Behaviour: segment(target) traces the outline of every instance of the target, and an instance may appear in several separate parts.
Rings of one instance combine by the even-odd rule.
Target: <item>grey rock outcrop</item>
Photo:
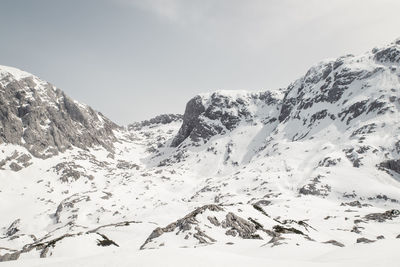
[[[198,208],[193,211],[182,218],[174,222],[163,228],[159,227],[155,229],[141,246],[140,249],[145,249],[147,244],[151,242],[165,233],[173,232],[177,229],[178,233],[188,231],[194,228],[197,232],[192,236],[197,239],[198,239],[200,243],[205,243],[214,242],[214,239],[208,236],[202,231],[197,227],[198,221],[196,220],[196,216],[203,213],[208,210],[216,212],[224,210],[221,206],[210,204],[211,205],[206,205]]]
[[[23,77],[18,77],[0,67],[0,143],[8,143],[21,145],[27,148],[33,156],[45,158],[50,157],[73,146],[85,149],[92,146],[102,146],[109,150],[113,150],[113,142],[116,140],[112,130],[119,128],[118,126],[105,117],[88,106],[80,104],[68,97],[64,92],[32,75],[26,75]]]
[[[20,219],[18,219],[14,221],[8,228],[6,232],[6,236],[9,237],[15,234],[19,231],[21,230],[19,230],[20,224]]]
[[[329,240],[322,243],[327,244],[331,244],[335,246],[342,247],[346,246],[345,245],[335,240]]]
[[[359,237],[356,241],[356,243],[372,243],[376,241],[377,240],[372,240],[362,237],[360,239]]]
[[[281,101],[277,94],[268,91],[255,93],[249,93],[233,97],[223,91],[217,91],[208,96],[197,96],[193,98],[187,103],[183,117],[183,123],[178,133],[172,141],[171,146],[175,147],[179,146],[182,142],[188,138],[195,143],[202,141],[206,142],[212,137],[219,134],[223,134],[236,128],[241,121],[252,122],[256,116],[254,111],[249,110],[249,106],[254,104],[260,109],[265,109],[270,110],[265,117],[260,119],[271,123],[277,121],[277,117],[279,109],[279,105]]]
[[[200,115],[205,111],[205,107],[203,106],[201,96],[196,96],[187,103],[183,118],[183,123],[177,135],[172,142],[171,146],[175,147],[184,141],[187,137],[191,136],[192,139],[196,141],[200,137],[204,137],[211,134],[205,127],[203,127],[200,119]]]
[[[20,165],[14,162],[13,161],[10,165],[10,169],[16,172],[20,171],[22,168]]]
[[[393,171],[399,174],[400,174],[400,159],[396,160],[389,160],[385,161],[380,164],[380,167],[384,169]]]
[[[231,212],[230,212],[226,215],[226,219],[222,222],[222,227],[227,228],[231,228],[225,233],[234,236],[237,234],[242,238],[245,239],[263,239],[257,234],[256,233],[257,229],[257,225],[254,222],[248,221],[242,218]]]
[[[181,121],[183,117],[181,114],[162,114],[153,118],[139,122],[136,122],[128,125],[128,130],[140,130],[144,127],[149,126],[160,124],[167,124],[178,121]]]
[[[374,213],[368,214],[364,217],[367,221],[368,220],[379,222],[384,222],[387,220],[391,220],[395,218],[400,216],[400,210],[392,209],[393,210],[388,210],[382,213]]]

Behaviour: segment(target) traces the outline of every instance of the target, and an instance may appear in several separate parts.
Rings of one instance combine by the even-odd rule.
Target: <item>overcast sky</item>
[[[59,87],[76,100],[90,105],[118,123],[124,124],[149,118],[162,113],[183,113],[187,101],[198,93],[222,89],[271,90],[287,86],[306,72],[308,68],[323,59],[351,53],[358,54],[392,41],[400,36],[400,0],[181,0],[0,0],[0,64],[16,67],[35,74]]]

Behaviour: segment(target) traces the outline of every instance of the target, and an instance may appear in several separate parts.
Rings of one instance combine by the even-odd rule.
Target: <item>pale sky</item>
[[[16,67],[32,73],[52,83],[80,102],[86,103],[118,123],[123,125],[164,113],[183,113],[187,101],[198,93],[222,89],[271,90],[287,86],[306,72],[309,67],[326,58],[332,58],[351,53],[358,54],[393,41],[400,36],[400,0],[394,0],[147,0],[0,0],[0,64]]]

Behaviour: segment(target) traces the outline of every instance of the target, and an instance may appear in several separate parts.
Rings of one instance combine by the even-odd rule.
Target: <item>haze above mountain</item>
[[[349,53],[360,54],[375,46],[381,46],[398,37],[400,1],[394,0],[333,0],[329,1],[281,0],[220,1],[152,0],[143,1],[127,0],[76,0],[64,1],[42,0],[29,1],[2,0],[0,11],[0,21],[2,29],[0,48],[0,63],[33,73],[65,90],[69,96],[98,110],[118,124],[125,124],[150,118],[160,113],[182,113],[186,102],[198,93],[223,89],[228,90],[273,90],[286,87],[305,72],[313,64],[325,58],[334,58]]]

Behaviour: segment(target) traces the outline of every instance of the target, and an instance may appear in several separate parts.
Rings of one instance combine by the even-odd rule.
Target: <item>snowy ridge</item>
[[[82,140],[88,130],[106,127],[97,134],[86,137],[94,142],[76,143],[47,157],[39,157],[30,150],[29,136],[22,135],[24,142],[11,141],[2,135],[0,167],[0,197],[10,203],[0,207],[0,211],[7,216],[0,216],[0,261],[17,260],[22,264],[94,265],[122,257],[127,260],[120,266],[128,266],[137,260],[144,265],[154,263],[154,258],[171,253],[182,256],[179,262],[165,262],[171,265],[187,265],[191,260],[188,254],[216,260],[215,265],[241,265],[247,261],[263,267],[267,263],[279,266],[303,265],[310,266],[334,266],[341,261],[344,265],[375,266],[383,257],[390,266],[400,259],[389,250],[400,243],[400,61],[400,41],[385,46],[358,56],[349,55],[319,63],[285,89],[270,92],[220,91],[196,96],[188,102],[183,116],[167,114],[120,129],[98,113],[71,100],[61,93],[57,95],[59,111],[71,116],[71,139]],[[14,104],[17,98],[3,83],[0,98]],[[5,117],[0,117],[0,135],[10,128]],[[52,114],[43,125],[52,125],[57,115]],[[369,252],[382,248],[382,258]],[[27,91],[29,80],[18,84]],[[369,260],[360,258],[360,251],[365,251]],[[229,258],[217,260],[217,253]],[[46,261],[36,261],[40,257],[51,258]],[[44,98],[33,95],[35,100]],[[353,255],[344,259],[341,255]]]
[[[85,148],[97,145],[112,149],[115,138],[112,131],[119,127],[102,115],[89,107],[71,99],[63,92],[49,83],[25,72],[13,68],[1,67],[0,85],[0,110],[1,114],[0,121],[0,143],[11,143],[25,146],[33,156],[47,158],[64,151],[72,146]]]
[[[2,77],[2,78],[9,75],[12,75],[14,79],[20,80],[24,78],[30,77],[33,76],[33,75],[24,71],[12,67],[0,65],[0,77]]]

